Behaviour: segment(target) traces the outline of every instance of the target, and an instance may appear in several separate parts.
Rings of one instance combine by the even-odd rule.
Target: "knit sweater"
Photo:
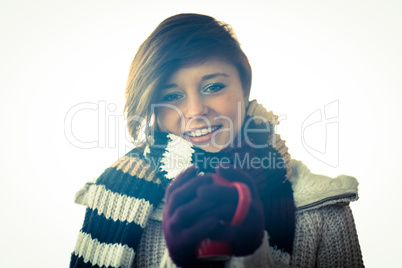
[[[357,181],[354,177],[340,176],[334,178],[313,174],[300,161],[292,160],[292,166],[293,174],[290,179],[294,193],[296,208],[296,228],[293,251],[292,255],[269,246],[267,233],[260,248],[252,255],[245,257],[234,257],[225,265],[228,267],[363,267],[362,257],[352,214],[348,203],[357,199]],[[87,235],[85,225],[79,235],[76,247],[72,255],[72,267],[175,267],[168,255],[162,232],[161,221],[164,204],[162,201],[155,209],[151,209],[146,200],[141,203],[136,200],[114,193],[105,194],[102,188],[93,182],[89,182],[76,194],[76,203],[88,206],[88,210],[92,209],[105,212],[106,217],[115,218],[116,222],[127,221],[126,229],[135,221],[145,228],[135,254],[131,247],[120,243],[113,243],[113,239],[103,241],[99,239],[93,239],[91,235]],[[128,215],[129,206],[133,211],[143,211],[135,215]],[[139,218],[145,219],[148,213],[149,217],[147,224]],[[114,234],[114,240],[117,240],[120,233]],[[86,221],[91,222],[87,216]],[[91,221],[97,221],[96,217]]]
[[[270,246],[268,242],[268,236],[266,232],[262,245],[254,254],[244,257],[232,257],[230,261],[226,263],[225,267],[352,267],[364,267],[353,216],[348,203],[358,199],[357,190],[358,183],[355,178],[347,176],[339,176],[335,178],[314,174],[300,161],[292,160],[293,175],[290,179],[292,183],[297,210],[296,215],[296,230],[292,255]],[[154,252],[166,252],[160,261],[160,254],[150,254],[146,256],[141,251],[137,257],[135,267],[176,267],[169,257],[164,244],[160,244],[153,248]],[[150,222],[153,230],[162,228],[158,210],[162,208],[160,206],[151,216]],[[150,235],[151,230],[146,228],[145,233]],[[158,239],[154,235],[152,239]],[[162,265],[158,266],[161,260]],[[159,256],[153,258],[149,256]]]
[[[159,171],[154,169],[146,156],[148,152],[134,149],[110,166],[95,182],[88,183],[76,194],[76,203],[86,205],[87,209],[83,226],[79,234],[75,249],[71,257],[70,267],[175,267],[168,255],[164,241],[161,225],[162,215],[164,206],[163,197],[166,185],[165,179],[172,179],[182,170],[190,165],[189,155],[184,154],[174,155],[179,158],[164,157],[161,163],[154,163],[154,166],[161,167]],[[291,161],[283,141],[277,136],[269,136],[276,138],[275,148],[285,162],[287,171],[286,176],[291,183],[294,193],[294,202],[297,208],[295,236],[292,255],[270,246],[267,233],[259,249],[252,255],[241,258],[232,257],[225,265],[229,267],[273,267],[277,265],[290,265],[294,267],[362,267],[361,255],[352,215],[347,204],[357,198],[357,182],[354,178],[343,176],[333,179],[327,177],[311,174],[306,167],[299,162]],[[261,115],[271,122],[276,118],[264,110],[260,113],[257,104],[249,108],[254,114]],[[180,146],[189,146],[185,143],[174,144],[175,150]],[[179,148],[181,152],[186,152],[188,148]]]

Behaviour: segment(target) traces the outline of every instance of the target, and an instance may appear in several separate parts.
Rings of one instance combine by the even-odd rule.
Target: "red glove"
[[[218,167],[216,170],[220,176],[231,182],[240,182],[245,184],[249,187],[251,195],[251,202],[248,213],[243,222],[239,225],[222,224],[209,236],[212,240],[223,241],[230,241],[233,247],[233,254],[237,256],[243,256],[251,254],[261,245],[264,233],[264,219],[263,206],[259,198],[253,182],[251,178],[247,174],[240,170],[229,167]],[[219,205],[206,212],[198,219],[207,218],[217,218],[230,223],[234,215],[238,200],[238,193],[235,187],[231,187],[214,184],[205,184],[199,186],[197,192],[198,198],[207,202],[214,202]]]

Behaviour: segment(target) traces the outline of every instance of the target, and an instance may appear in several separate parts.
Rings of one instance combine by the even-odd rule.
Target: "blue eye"
[[[226,85],[221,84],[217,83],[215,84],[211,84],[205,87],[203,91],[205,93],[214,93],[219,91],[226,87]]]
[[[183,97],[181,94],[175,93],[171,93],[169,94],[168,94],[164,96],[163,95],[162,101],[165,102],[173,102],[179,100]]]

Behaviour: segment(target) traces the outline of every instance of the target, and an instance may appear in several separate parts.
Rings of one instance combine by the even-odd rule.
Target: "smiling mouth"
[[[210,127],[199,129],[192,131],[188,131],[183,134],[190,137],[199,137],[204,136],[216,131],[217,130],[223,126],[213,126],[211,127]]]

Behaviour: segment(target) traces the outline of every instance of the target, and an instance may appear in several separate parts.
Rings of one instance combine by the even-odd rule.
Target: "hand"
[[[202,186],[212,185],[212,177],[210,173],[203,176],[197,176],[194,165],[176,177],[176,178],[168,188],[166,192],[166,202],[163,217],[162,225],[166,243],[170,256],[176,265],[183,267],[195,267],[197,262],[196,257],[196,246],[216,229],[219,224],[219,217],[199,217],[206,214],[216,206],[216,202],[198,198],[197,195],[197,189]]]
[[[233,254],[237,256],[243,256],[252,254],[262,243],[264,231],[264,218],[263,207],[251,178],[241,170],[237,170],[231,167],[230,168],[218,167],[217,172],[220,176],[231,182],[240,182],[245,184],[249,187],[251,195],[251,202],[248,214],[241,224],[235,226],[227,224],[219,226],[210,236],[211,240],[230,241],[233,247]],[[198,198],[213,202],[215,201],[218,205],[211,210],[201,217],[209,218],[207,217],[219,218],[229,224],[236,209],[238,200],[238,196],[236,188],[214,184],[207,184],[199,187],[197,191]]]

